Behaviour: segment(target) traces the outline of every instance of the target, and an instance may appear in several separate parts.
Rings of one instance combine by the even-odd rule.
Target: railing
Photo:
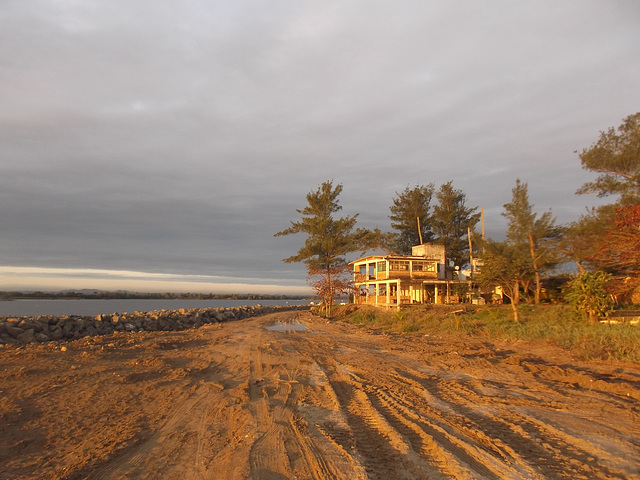
[[[356,296],[354,300],[354,304],[367,305],[387,305],[387,295],[381,296]],[[397,297],[393,296],[389,296],[389,304],[396,305],[397,303]]]

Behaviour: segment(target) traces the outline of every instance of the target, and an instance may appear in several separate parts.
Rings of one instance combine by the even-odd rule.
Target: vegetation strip
[[[333,314],[348,323],[362,324],[396,333],[431,336],[451,333],[491,339],[535,340],[550,342],[565,348],[573,354],[581,358],[606,360],[613,359],[632,361],[640,360],[640,326],[632,324],[586,323],[578,312],[566,306],[559,305],[533,306],[522,306],[522,320],[518,323],[512,322],[509,306],[476,306],[466,305],[462,313],[459,306],[424,306],[407,308],[397,311],[392,311],[373,308],[361,308],[351,305],[336,310]]]

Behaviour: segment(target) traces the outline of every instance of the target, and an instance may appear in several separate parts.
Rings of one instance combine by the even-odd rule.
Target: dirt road
[[[410,337],[389,335],[363,327],[328,322],[310,314],[289,312],[205,327],[183,332],[127,333],[82,339],[65,344],[37,344],[0,350],[0,478],[7,479],[296,479],[640,479],[640,366],[627,364],[579,362],[559,348],[525,342],[511,343],[452,336]]]

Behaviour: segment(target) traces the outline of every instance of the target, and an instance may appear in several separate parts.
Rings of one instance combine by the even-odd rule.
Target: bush
[[[569,282],[565,288],[565,300],[577,310],[583,314],[591,323],[595,323],[599,317],[604,317],[611,311],[613,304],[613,299],[607,290],[607,286],[611,281],[611,275],[601,271],[591,272],[586,271]]]

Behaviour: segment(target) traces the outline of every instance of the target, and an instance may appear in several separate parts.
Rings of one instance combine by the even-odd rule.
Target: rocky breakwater
[[[158,331],[176,331],[199,327],[206,324],[225,322],[291,310],[307,310],[309,306],[268,306],[257,305],[251,306],[228,308],[187,309],[124,313],[92,316],[48,316],[26,317],[0,317],[0,345],[17,345],[35,342],[66,341],[88,336],[105,335],[115,332]]]

